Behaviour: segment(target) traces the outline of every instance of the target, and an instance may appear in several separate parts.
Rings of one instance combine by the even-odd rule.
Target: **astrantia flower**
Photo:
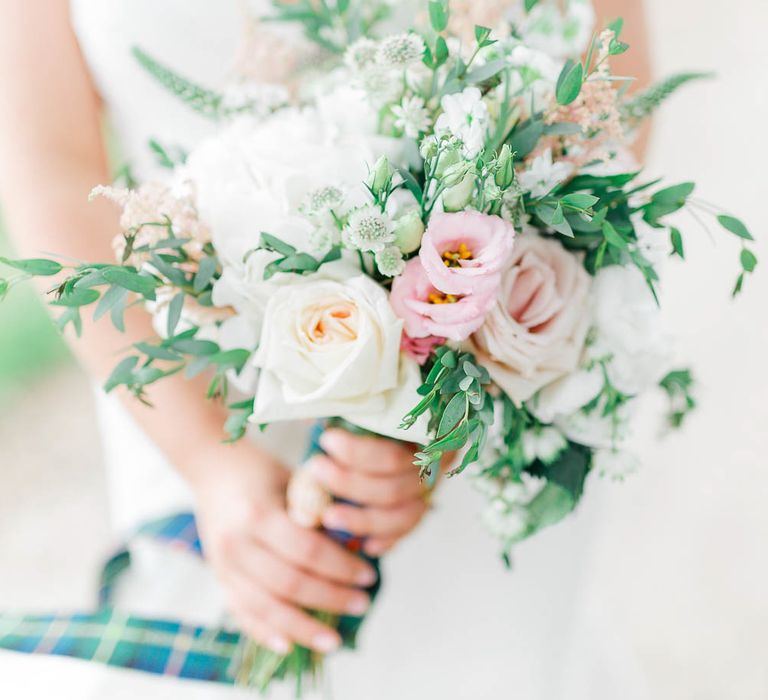
[[[438,119],[435,128],[435,134],[440,135],[447,134],[457,137],[462,143],[465,157],[471,159],[476,157],[484,147],[489,123],[489,114],[487,106],[483,101],[481,91],[477,88],[471,87],[458,94],[447,95],[442,98],[441,104],[443,112]]]
[[[405,264],[401,250],[396,246],[388,246],[376,252],[375,258],[376,264],[381,274],[388,277],[394,277],[401,274],[405,268]]]
[[[402,87],[402,79],[397,74],[387,67],[373,65],[362,71],[359,77],[359,84],[376,104],[380,105],[397,99],[401,93]]]
[[[344,202],[344,192],[340,187],[330,185],[319,188],[310,192],[307,196],[302,206],[302,211],[309,216],[324,214],[334,210],[338,211]]]
[[[550,464],[560,455],[567,445],[567,441],[560,431],[555,428],[549,427],[544,427],[540,428],[528,430],[523,434],[522,444],[524,456],[527,462],[531,463],[538,460],[546,464]]]
[[[413,33],[403,33],[405,34],[393,35],[385,38],[380,42],[378,56],[380,61],[391,66],[404,67],[421,60],[425,50],[425,45],[423,39],[419,36]]]
[[[415,96],[410,97],[405,96],[399,105],[394,105],[391,110],[395,117],[394,125],[397,129],[402,130],[407,137],[414,138],[428,129],[430,124],[430,118],[429,113],[422,98]]]
[[[388,217],[377,208],[370,205],[356,210],[350,215],[346,235],[347,240],[353,247],[363,251],[378,251],[394,242],[395,235],[392,224]]]
[[[530,192],[531,196],[535,198],[543,197],[572,174],[572,168],[570,164],[560,161],[553,162],[551,149],[547,149],[544,153],[535,158],[526,171],[519,174],[518,180],[523,191]]]
[[[373,65],[376,61],[379,49],[379,45],[376,41],[366,38],[361,38],[352,44],[347,50],[345,54],[345,62],[353,69],[361,70]]]

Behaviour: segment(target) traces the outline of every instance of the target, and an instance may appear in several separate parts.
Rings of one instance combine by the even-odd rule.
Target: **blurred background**
[[[617,647],[630,652],[648,686],[641,693],[655,700],[764,700],[768,695],[768,507],[768,274],[759,267],[738,303],[728,299],[738,266],[738,243],[713,226],[710,234],[689,217],[678,222],[687,233],[688,265],[675,265],[666,287],[667,321],[679,338],[680,358],[691,359],[699,382],[700,409],[678,434],[662,437],[655,421],[640,425],[645,470],[618,486],[594,478],[583,507],[601,510],[590,559],[584,562],[588,583],[583,594],[584,623],[598,635],[610,625]],[[90,606],[98,567],[110,544],[100,449],[89,382],[70,357],[31,289],[16,290],[0,308],[0,597],[4,608],[44,609]],[[649,176],[665,173],[670,183],[696,179],[699,199],[723,204],[746,221],[758,238],[761,266],[768,266],[768,237],[763,214],[768,186],[768,87],[767,0],[648,0],[656,76],[687,69],[716,71],[716,80],[691,86],[666,105],[656,120],[648,168]],[[569,669],[574,690],[587,669]],[[0,253],[9,251],[9,241],[0,233]]]

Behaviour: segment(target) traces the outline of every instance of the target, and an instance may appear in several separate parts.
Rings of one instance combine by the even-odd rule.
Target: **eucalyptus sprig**
[[[443,346],[436,351],[434,363],[418,393],[423,398],[404,419],[401,428],[407,429],[413,426],[421,415],[429,412],[431,429],[436,437],[417,454],[415,464],[419,466],[422,478],[435,476],[434,467],[439,465],[444,456],[468,446],[460,464],[448,476],[454,476],[478,460],[486,440],[488,427],[494,423],[493,399],[486,389],[491,377],[471,353],[459,352]]]

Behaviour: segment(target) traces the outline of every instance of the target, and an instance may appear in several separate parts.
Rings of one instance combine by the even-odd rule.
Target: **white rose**
[[[398,428],[402,419],[419,400],[416,391],[421,382],[418,364],[400,353],[402,323],[391,309],[386,292],[368,277],[359,275],[345,280],[311,278],[277,290],[267,305],[260,345],[252,362],[261,369],[257,390],[255,410],[251,420],[257,424],[292,419],[340,416],[361,427],[400,439],[422,443],[427,441],[426,421],[422,421],[406,432]]]
[[[587,305],[590,277],[583,268],[579,257],[567,251],[555,240],[525,233],[516,239],[510,266],[503,276],[498,300],[487,316],[484,324],[469,340],[469,347],[488,370],[493,380],[510,398],[519,403],[528,400],[543,387],[578,368],[589,324]]]
[[[594,280],[592,292],[592,304],[596,334],[594,345],[589,348],[590,356],[597,359],[610,358],[607,368],[610,381],[620,391],[628,395],[635,395],[654,386],[669,372],[673,358],[670,338],[662,331],[661,313],[641,272],[634,266],[610,266],[600,270]]]

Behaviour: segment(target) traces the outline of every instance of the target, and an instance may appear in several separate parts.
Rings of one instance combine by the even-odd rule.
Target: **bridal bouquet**
[[[671,398],[670,422],[678,426],[694,406],[691,372],[675,368],[661,323],[657,291],[664,258],[685,256],[683,234],[669,216],[686,207],[698,209],[740,240],[740,272],[735,293],[757,264],[744,223],[693,198],[693,182],[665,186],[644,180],[626,145],[639,124],[670,93],[697,74],[676,76],[642,93],[626,96],[627,78],[613,76],[610,58],[626,51],[620,20],[589,40],[591,11],[587,3],[571,2],[566,17],[552,4],[527,0],[506,14],[493,9],[495,28],[465,22],[480,3],[425,2],[408,31],[381,32],[389,3],[321,2],[276,3],[275,21],[299,23],[327,55],[322,69],[308,72],[295,97],[277,85],[239,83],[219,94],[193,84],[137,49],[137,60],[183,100],[220,123],[216,133],[179,160],[157,142],[151,145],[167,168],[167,178],[122,189],[102,186],[94,191],[121,205],[123,235],[114,243],[119,263],[77,264],[56,284],[53,304],[64,309],[60,324],[78,327],[85,306],[122,328],[124,309],[143,302],[153,315],[159,338],[136,344],[115,369],[105,388],[124,387],[144,401],[146,387],[178,372],[211,374],[209,397],[227,401],[232,411],[227,427],[233,441],[245,436],[248,426],[295,419],[326,419],[418,445],[415,462],[425,479],[435,479],[442,461],[455,454],[451,476],[471,467],[473,481],[489,496],[486,520],[508,559],[510,546],[565,517],[577,505],[590,471],[620,477],[635,469],[635,458],[625,449],[640,396],[661,389]],[[244,676],[263,687],[275,676],[311,670],[320,660],[301,649],[285,660],[254,649]],[[307,526],[319,525],[325,498],[304,481],[293,490],[293,513]],[[4,260],[27,275],[60,275],[64,266],[53,260]],[[545,37],[540,28],[557,21],[563,32]]]

